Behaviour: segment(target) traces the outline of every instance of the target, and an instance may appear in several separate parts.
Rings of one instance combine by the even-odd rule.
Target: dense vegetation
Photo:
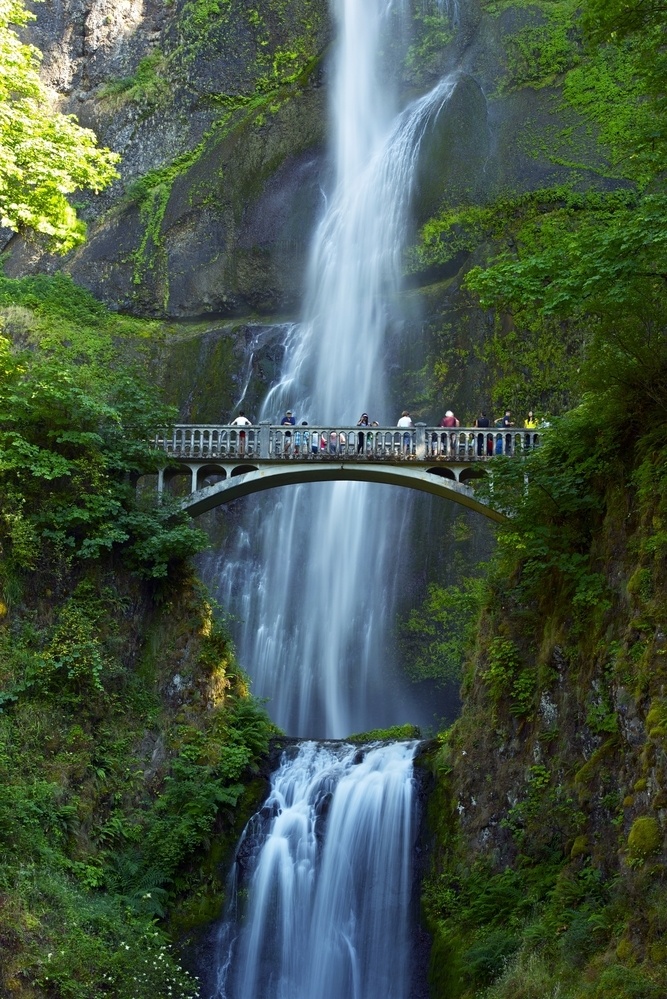
[[[67,116],[53,110],[53,102],[38,75],[41,53],[35,47],[21,42],[15,29],[35,18],[20,0],[3,0],[0,4],[0,225],[16,232],[30,231],[41,235],[49,249],[64,253],[85,239],[85,226],[66,196],[80,189],[102,190],[117,176],[114,166],[119,157],[109,150],[99,148],[94,133],[81,127],[73,116]]]
[[[484,240],[488,262],[468,272],[467,287],[498,318],[492,358],[497,372],[494,400],[521,411],[531,405],[549,417],[551,428],[521,469],[509,462],[495,473],[493,498],[515,514],[511,525],[503,529],[489,573],[464,686],[464,716],[442,739],[435,761],[439,790],[433,813],[441,852],[425,890],[424,907],[434,936],[433,983],[436,996],[639,999],[662,996],[667,988],[664,806],[667,799],[664,684],[666,515],[667,299],[665,292],[665,10],[659,3],[558,2],[530,5],[544,16],[508,40],[508,62],[517,86],[560,84],[561,114],[573,116],[555,146],[561,155],[583,125],[599,181],[592,187],[582,174],[573,184],[514,197],[506,192],[493,205],[450,208],[425,227],[419,252],[430,262]],[[562,359],[546,380],[538,345]],[[488,3],[496,11],[524,4]]]
[[[157,508],[149,491],[145,506],[137,504],[135,486],[140,476],[156,471],[161,459],[149,442],[158,429],[173,421],[176,412],[161,404],[154,388],[147,383],[145,368],[148,326],[114,316],[65,276],[28,278],[18,281],[0,278],[0,307],[5,335],[0,334],[0,541],[3,547],[3,574],[9,590],[17,579],[12,570],[37,570],[56,584],[61,573],[104,552],[122,552],[124,561],[143,576],[162,577],[168,574],[170,560],[181,560],[206,545],[206,535],[191,528],[188,519],[166,505]]]
[[[174,416],[158,400],[146,379],[145,337],[158,328],[113,315],[64,277],[0,280],[0,780],[0,838],[3,860],[0,876],[0,991],[3,995],[102,996],[191,996],[197,988],[173,951],[169,935],[216,915],[223,889],[218,861],[241,813],[254,802],[257,761],[266,754],[271,726],[250,697],[226,633],[187,567],[187,557],[202,548],[207,538],[167,505],[157,507],[151,490],[137,500],[134,480],[158,467],[149,436]],[[217,852],[206,850],[216,832]]]

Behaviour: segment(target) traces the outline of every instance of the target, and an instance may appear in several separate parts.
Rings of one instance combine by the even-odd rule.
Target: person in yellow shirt
[[[528,412],[528,416],[524,422],[524,430],[533,431],[537,429],[537,421],[532,410]],[[527,450],[537,443],[537,436],[527,432],[524,443]]]

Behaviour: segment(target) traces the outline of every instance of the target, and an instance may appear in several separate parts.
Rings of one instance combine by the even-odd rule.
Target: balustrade
[[[448,428],[420,426],[409,428],[303,426],[274,426],[267,424],[249,427],[181,424],[157,435],[154,445],[176,461],[198,460],[307,461],[414,461],[428,463],[435,461],[473,462],[486,460],[496,455],[517,456],[539,445],[539,431],[511,428],[504,429]]]

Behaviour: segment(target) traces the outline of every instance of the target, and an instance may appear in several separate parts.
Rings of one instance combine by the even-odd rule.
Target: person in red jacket
[[[454,413],[450,410],[448,410],[445,415],[440,422],[440,427],[460,427],[460,421],[455,417]]]

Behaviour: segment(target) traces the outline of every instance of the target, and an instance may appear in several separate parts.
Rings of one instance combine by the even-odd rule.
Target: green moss
[[[644,567],[638,567],[628,581],[627,586],[628,593],[634,596],[640,596],[642,600],[647,601],[651,599],[653,595],[653,575],[651,569]]]
[[[663,844],[663,836],[659,823],[655,818],[648,816],[641,816],[634,821],[629,833],[627,842],[629,854],[633,859],[642,860],[659,852]]]
[[[418,727],[410,724],[406,724],[401,726],[395,726],[385,729],[377,729],[362,733],[352,735],[347,737],[346,741],[357,743],[362,743],[376,741],[392,741],[411,740],[420,738],[420,731]]]
[[[421,79],[424,75],[435,74],[441,69],[445,51],[454,36],[447,14],[443,11],[434,11],[430,13],[415,12],[413,16],[413,24],[414,40],[407,52],[405,60],[406,70],[412,75],[416,75]]]
[[[506,37],[509,81],[507,85],[516,88],[529,86],[538,88],[552,85],[555,79],[576,66],[580,58],[578,47],[575,38],[572,21],[566,22],[559,18],[543,25],[530,25],[513,34]]]
[[[655,699],[651,704],[646,719],[646,728],[650,739],[664,739],[667,735],[667,702],[662,699]]]
[[[103,86],[98,96],[100,100],[110,102],[116,106],[128,103],[133,103],[151,111],[166,105],[171,95],[171,88],[167,78],[168,60],[164,53],[159,50],[155,50],[140,61],[136,70],[132,76],[113,81]]]
[[[576,837],[570,852],[570,858],[574,859],[580,856],[586,855],[590,853],[590,849],[587,835],[582,834]]]
[[[590,784],[598,777],[602,764],[609,756],[615,752],[619,744],[619,739],[616,734],[603,743],[598,749],[594,751],[590,758],[574,775],[574,783],[580,795],[586,795]]]

